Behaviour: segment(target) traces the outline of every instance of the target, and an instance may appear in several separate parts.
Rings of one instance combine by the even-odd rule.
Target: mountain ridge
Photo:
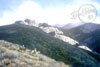
[[[57,61],[61,61],[67,64],[71,64],[70,65],[79,67],[82,66],[98,66],[98,61],[93,58],[93,57],[89,55],[85,52],[78,48],[67,43],[62,41],[62,40],[55,38],[44,32],[39,28],[37,27],[25,25],[21,24],[22,25],[14,24],[12,25],[4,26],[0,27],[1,32],[0,33],[0,40],[4,40],[10,42],[21,45],[24,45],[26,48],[33,49],[35,48],[43,54],[52,58],[56,60]],[[12,31],[16,31],[12,33],[11,33]],[[89,63],[91,64],[86,64]],[[89,59],[86,59],[87,58]]]
[[[10,25],[4,26],[0,26],[0,40],[4,40],[10,42],[21,45],[23,45],[27,48],[32,50],[33,49],[35,48],[43,54],[47,56],[56,60],[56,61],[60,61],[65,63],[66,64],[71,65],[73,67],[89,66],[94,67],[94,66],[99,67],[99,61],[98,61],[93,57],[84,51],[77,47],[70,44],[71,43],[65,42],[59,38],[54,38],[56,37],[51,35],[46,32],[48,31],[42,31],[44,30],[40,28],[42,27],[45,28],[51,28],[50,26],[48,27],[48,25],[47,24],[42,26],[38,26],[38,28],[36,25],[32,25],[22,24],[22,20],[20,25],[20,23],[16,24],[17,23]],[[63,32],[62,34],[58,33],[56,33],[54,32],[58,32],[56,31],[60,29],[54,28],[53,27],[54,31],[53,31],[55,34],[53,35],[57,34],[58,35],[63,35]],[[52,32],[52,31],[51,29],[50,32],[51,34]],[[66,41],[68,39],[67,37]],[[76,44],[77,46],[77,43]]]
[[[84,45],[97,52],[99,52],[99,48],[100,48],[99,44],[100,40],[99,42],[100,38],[99,39],[100,34],[100,30],[99,32],[100,28],[100,24],[91,23],[87,23],[83,25],[81,25],[79,26],[68,30],[66,29],[62,29],[62,30],[64,34],[65,35],[70,37],[76,40],[77,41],[82,45]],[[98,43],[97,41],[98,39]]]

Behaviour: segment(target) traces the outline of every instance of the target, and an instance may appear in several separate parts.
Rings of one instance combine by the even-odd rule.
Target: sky
[[[95,7],[95,11],[97,12],[96,18],[91,22],[96,23],[100,23],[100,1],[98,0],[0,0],[0,26],[3,25],[11,24],[15,22],[17,20],[23,20],[27,18],[33,20],[37,20],[35,21],[39,23],[43,23],[45,22],[51,25],[58,24],[62,24],[60,25],[72,23],[78,24],[82,22],[87,22],[87,20],[86,18],[84,19],[83,18],[85,17],[79,17],[77,13],[78,13],[80,8],[84,8],[80,6],[83,6],[81,5],[89,4],[93,5]],[[96,13],[92,13],[90,14],[94,14]],[[86,20],[86,21],[81,21],[84,20]]]

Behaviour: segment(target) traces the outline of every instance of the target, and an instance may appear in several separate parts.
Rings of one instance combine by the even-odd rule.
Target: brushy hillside
[[[100,24],[88,23],[81,25],[77,27],[67,30],[68,29],[61,29],[64,33],[65,35],[70,37],[76,40],[82,45],[84,45],[88,47],[92,50],[97,52],[100,53],[100,44],[99,46],[100,42]]]
[[[24,48],[22,50],[22,46],[18,46],[17,44],[10,43],[2,40],[0,42],[0,67],[71,67],[68,65],[63,64],[65,63],[55,61],[55,60],[45,56],[41,54],[36,54],[38,55],[32,54],[31,55],[31,50],[25,48],[25,50],[23,50]]]
[[[25,47],[29,49],[33,49],[35,48],[43,54],[56,60],[57,61],[62,61],[67,64],[70,65],[72,65],[74,67],[88,67],[86,66],[91,67],[100,67],[99,65],[100,65],[98,61],[97,61],[92,57],[80,49],[67,43],[63,42],[63,41],[53,37],[54,36],[51,36],[48,34],[44,32],[39,28],[31,26],[20,24],[21,25],[17,24],[11,24],[13,25],[1,26],[0,29],[0,40],[4,40],[10,42],[21,45],[25,45]]]

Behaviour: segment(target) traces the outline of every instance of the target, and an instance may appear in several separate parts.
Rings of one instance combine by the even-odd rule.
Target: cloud
[[[27,1],[23,2],[17,9],[16,7],[16,11],[10,13],[6,11],[4,13],[2,18],[0,18],[0,22],[3,22],[1,23],[0,24],[1,25],[6,25],[4,24],[14,23],[14,21],[19,20],[24,20],[25,18],[36,19],[40,16],[41,16],[42,12],[42,8],[36,3],[32,1]],[[15,9],[15,8],[14,7],[14,9]]]
[[[71,23],[72,22],[71,15],[72,12],[76,10],[77,6],[67,6],[62,8],[48,8],[46,9],[45,14],[46,14],[46,19],[45,19],[49,24],[67,24],[67,23]],[[73,8],[73,9],[70,9],[70,8]],[[74,9],[75,8],[75,9]]]
[[[74,23],[78,23],[82,22],[76,17],[75,18],[77,19],[72,19],[72,13],[75,12],[77,13],[77,11],[82,4],[84,4],[89,3],[94,5],[94,7],[95,5],[98,11],[99,9],[98,5],[99,6],[100,6],[99,3],[95,2],[91,0],[88,1],[86,0],[83,1],[77,0],[74,1],[74,0],[70,3],[65,5],[62,7],[55,7],[51,6],[50,8],[50,6],[45,8],[44,10],[43,7],[41,7],[38,3],[31,0],[27,0],[29,1],[24,1],[21,5],[20,4],[18,8],[13,8],[15,9],[11,12],[4,11],[3,17],[1,18],[0,19],[0,25],[12,24],[13,23],[17,20],[23,20],[27,18],[34,20],[35,20],[40,23],[45,22],[46,22],[52,25],[55,24],[63,24]],[[95,21],[96,23],[99,21]]]

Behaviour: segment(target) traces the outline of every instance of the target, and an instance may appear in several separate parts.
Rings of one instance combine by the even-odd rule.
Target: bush
[[[6,53],[4,56],[4,58],[10,58],[8,59],[18,58],[18,56],[14,56],[16,55],[10,53]]]

